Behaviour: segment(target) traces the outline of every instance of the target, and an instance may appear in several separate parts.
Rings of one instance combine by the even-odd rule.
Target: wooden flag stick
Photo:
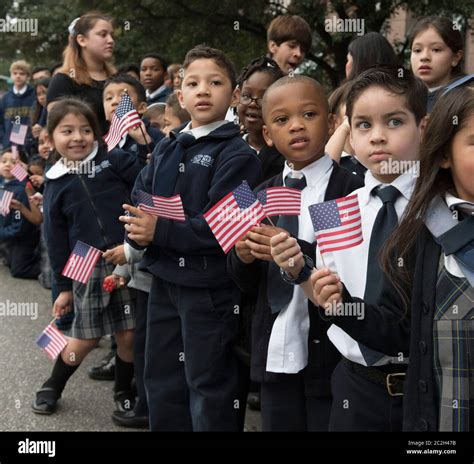
[[[321,251],[322,250],[318,250],[320,251],[321,260],[322,258],[323,267],[326,268],[326,266],[323,255]]]

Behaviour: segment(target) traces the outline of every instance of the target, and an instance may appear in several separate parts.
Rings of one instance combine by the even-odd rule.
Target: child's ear
[[[419,127],[420,132],[421,136],[423,136],[429,117],[429,115],[426,115],[420,120]]]
[[[446,169],[452,168],[451,167],[451,156],[449,153],[448,155],[444,157],[440,163],[440,167]]]
[[[183,93],[181,89],[178,89],[176,92],[178,100],[180,104],[181,108],[186,109],[185,104],[184,105]]]
[[[275,54],[278,48],[278,46],[275,41],[271,40],[267,42],[267,47],[269,51],[272,55]]]
[[[45,133],[45,141],[48,145],[50,148],[50,149],[54,150],[55,148],[53,141],[52,137],[51,139],[48,133]]]
[[[453,55],[452,63],[452,67],[453,67],[457,66],[462,59],[463,55],[463,49],[459,50]]]
[[[138,114],[142,115],[146,112],[147,108],[147,103],[145,102],[140,102],[138,106],[137,105],[137,110]]]
[[[240,98],[240,96],[241,92],[239,87],[237,86],[234,90],[232,94],[232,98],[231,100],[230,107],[234,108],[235,107],[238,105]]]
[[[272,147],[274,145],[269,131],[266,125],[264,124],[262,127],[262,133],[265,141],[268,146]]]

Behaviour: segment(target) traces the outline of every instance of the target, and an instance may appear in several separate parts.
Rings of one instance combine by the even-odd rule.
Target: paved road
[[[0,265],[0,382],[2,393],[0,397],[0,431],[123,431],[128,429],[116,427],[109,418],[114,407],[112,393],[113,382],[100,382],[89,379],[86,373],[89,367],[97,364],[107,352],[108,341],[103,340],[100,347],[96,349],[90,354],[67,384],[57,413],[49,417],[34,415],[29,408],[36,391],[49,375],[53,364],[35,343],[36,338],[51,320],[50,291],[44,289],[35,281],[11,278],[6,268]],[[9,303],[10,313],[14,303],[29,303],[30,316],[5,315],[5,306]],[[257,413],[249,411],[246,429],[250,431],[260,430],[260,420]],[[37,309],[37,318],[34,319],[34,310]]]

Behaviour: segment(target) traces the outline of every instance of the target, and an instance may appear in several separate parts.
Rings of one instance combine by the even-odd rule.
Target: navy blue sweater
[[[186,150],[182,168],[178,177],[173,193],[181,195],[186,216],[185,222],[178,222],[163,218],[158,219],[153,241],[146,251],[143,264],[154,275],[168,281],[192,287],[211,288],[231,283],[226,271],[226,257],[202,215],[245,179],[253,189],[261,180],[261,164],[255,153],[240,136],[238,126],[233,123],[225,123],[206,136],[196,139]],[[169,137],[162,140],[155,149],[150,163],[141,173],[135,185],[133,199],[138,189],[155,195],[160,180],[156,175],[160,154],[171,145],[177,143],[173,133]],[[185,125],[175,129],[178,133]],[[139,247],[131,241],[132,246]]]
[[[17,210],[11,209],[9,214],[6,217],[0,214],[0,240],[3,241],[19,240],[24,243],[37,243],[39,240],[39,227],[30,223]],[[9,181],[0,183],[0,189],[8,190],[14,193],[14,198],[22,203],[29,208],[29,202],[25,190],[26,181],[21,182],[16,179]]]
[[[29,125],[31,109],[36,100],[34,88],[28,85],[27,90],[21,95],[16,95],[11,88],[3,97],[0,104],[0,142],[3,146],[5,148],[10,146],[10,135],[13,123],[19,123],[23,125]],[[20,117],[19,121],[15,118]]]
[[[123,242],[124,228],[118,217],[123,214],[122,203],[130,203],[130,193],[136,178],[141,169],[141,163],[137,157],[118,149],[108,154],[106,147],[102,146],[93,160],[89,161],[94,169],[80,174],[67,173],[56,179],[46,179],[44,194],[44,227],[47,246],[58,291],[66,291],[72,289],[72,281],[60,275],[76,242],[80,240],[101,250]]]

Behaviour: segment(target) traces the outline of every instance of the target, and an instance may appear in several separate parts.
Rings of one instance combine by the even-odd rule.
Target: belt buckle
[[[402,372],[399,373],[393,373],[387,374],[386,378],[386,382],[387,390],[390,396],[394,397],[397,396],[403,396],[403,392],[399,393],[396,393],[392,392],[392,387],[395,386],[391,382],[392,377],[403,377],[402,381],[402,383],[406,375],[406,373]]]

